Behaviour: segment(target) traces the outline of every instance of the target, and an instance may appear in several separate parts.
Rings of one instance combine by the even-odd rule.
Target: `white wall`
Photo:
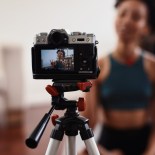
[[[63,28],[67,29],[71,31],[78,31],[90,33],[95,33],[96,37],[99,42],[98,48],[99,56],[105,54],[113,48],[116,39],[113,26],[115,12],[114,11],[114,0],[0,0],[0,42],[1,44],[9,42],[13,42],[21,44],[24,48],[23,57],[23,67],[24,95],[24,106],[29,106],[38,102],[41,103],[45,103],[50,102],[50,97],[43,88],[47,85],[51,83],[51,81],[43,80],[32,80],[31,61],[31,48],[33,44],[33,39],[35,34],[41,32],[48,32],[54,28]]]

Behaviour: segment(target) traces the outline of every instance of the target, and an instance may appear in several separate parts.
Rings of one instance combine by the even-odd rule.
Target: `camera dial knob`
[[[88,37],[94,37],[94,34],[87,34]]]
[[[74,36],[77,36],[83,34],[80,32],[72,32],[73,37]]]

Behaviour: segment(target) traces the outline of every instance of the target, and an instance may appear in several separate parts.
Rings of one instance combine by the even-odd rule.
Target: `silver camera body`
[[[96,38],[94,34],[86,34],[85,32],[81,33],[83,32],[72,32],[70,33],[64,29],[53,29],[53,31],[52,29],[50,33],[51,35],[54,34],[56,32],[58,32],[62,34],[67,34],[65,35],[69,37],[68,38],[64,38],[64,41],[68,39],[68,44],[94,44],[92,43],[97,44]],[[34,44],[48,44],[48,38],[49,34],[47,33],[42,32],[42,33],[37,34],[34,40]]]

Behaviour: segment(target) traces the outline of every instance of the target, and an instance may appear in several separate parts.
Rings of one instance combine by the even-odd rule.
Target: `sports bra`
[[[112,55],[110,55],[110,65],[111,63],[110,73],[105,81],[100,84],[99,89],[101,101],[101,103],[105,109],[114,109],[125,110],[123,109],[129,110],[142,108],[146,108],[148,106],[150,99],[152,95],[152,88],[150,80],[149,80],[144,68],[143,61],[143,55],[141,55],[138,59],[133,65],[129,66],[125,64],[121,64],[121,63],[114,59]]]

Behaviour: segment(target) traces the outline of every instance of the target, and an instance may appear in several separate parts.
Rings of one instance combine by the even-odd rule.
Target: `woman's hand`
[[[54,60],[50,61],[52,69],[55,68],[56,64],[56,61],[52,61]]]

